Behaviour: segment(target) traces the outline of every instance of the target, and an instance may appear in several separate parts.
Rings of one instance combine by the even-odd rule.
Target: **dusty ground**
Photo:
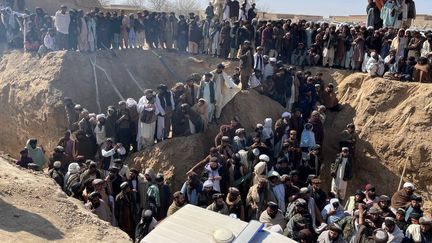
[[[49,241],[70,242],[129,242],[128,236],[118,228],[111,227],[108,223],[100,220],[84,208],[81,202],[67,197],[53,181],[53,180],[42,174],[21,169],[11,164],[1,156],[0,158],[0,207],[0,236],[1,242],[45,242]]]
[[[46,149],[52,148],[67,128],[64,107],[62,101],[64,97],[69,97],[86,108],[91,112],[99,113],[98,101],[102,112],[110,105],[116,105],[119,100],[131,97],[137,100],[143,95],[143,90],[150,88],[154,89],[162,82],[172,87],[176,82],[186,79],[191,73],[202,73],[215,69],[220,59],[197,56],[192,57],[170,52],[164,52],[154,53],[150,51],[127,50],[116,52],[99,52],[95,54],[85,54],[74,52],[62,52],[50,53],[40,60],[27,53],[16,51],[3,56],[0,63],[0,125],[0,149],[16,157],[18,149],[24,146],[28,138],[35,136]],[[170,68],[169,70],[164,66],[159,58],[159,54],[163,54],[163,60]],[[96,95],[95,75],[98,83],[99,100]],[[102,69],[97,68],[93,70],[92,62]],[[227,71],[234,69],[228,64]]]

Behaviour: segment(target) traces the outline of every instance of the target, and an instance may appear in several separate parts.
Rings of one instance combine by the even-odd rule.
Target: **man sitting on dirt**
[[[415,188],[413,184],[409,182],[407,182],[403,184],[403,188],[400,190],[394,193],[391,199],[391,208],[395,210],[400,208],[407,209],[410,204],[411,200],[411,196],[414,194]]]

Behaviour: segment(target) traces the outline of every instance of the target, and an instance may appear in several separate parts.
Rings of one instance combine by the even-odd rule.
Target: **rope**
[[[96,70],[96,56],[94,63],[90,56],[89,58],[91,62],[94,76],[95,89],[96,97],[96,101],[98,112],[99,113],[101,113],[102,109],[101,108],[99,94],[98,82]]]
[[[150,51],[159,59],[159,60],[162,64],[174,77],[178,82],[183,82],[183,81],[177,73],[164,61],[163,56],[158,54],[158,53],[153,50]]]

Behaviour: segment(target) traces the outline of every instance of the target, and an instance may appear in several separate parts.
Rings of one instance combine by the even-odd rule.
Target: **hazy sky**
[[[265,10],[270,12],[283,13],[304,14],[325,16],[334,15],[366,14],[365,11],[367,0],[301,0],[303,1],[295,0],[258,0],[258,6],[265,6]],[[415,0],[418,13],[427,14],[432,14],[432,0]],[[128,0],[112,0],[113,2],[120,3],[126,3]],[[204,6],[210,1],[207,0],[200,0]]]

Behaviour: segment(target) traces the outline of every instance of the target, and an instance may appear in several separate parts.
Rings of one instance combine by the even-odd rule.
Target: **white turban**
[[[403,188],[410,188],[415,189],[415,187],[412,183],[408,182],[405,182],[403,186]]]
[[[270,161],[270,159],[267,155],[263,154],[259,156],[259,160],[261,161],[268,162]]]
[[[71,174],[75,174],[79,172],[80,168],[79,164],[77,163],[71,163],[68,168],[68,172]]]
[[[98,114],[96,117],[97,120],[100,120],[102,118],[106,119],[106,118],[105,114]]]
[[[128,108],[130,108],[134,106],[137,106],[137,102],[132,98],[128,98],[126,101],[126,104]]]
[[[282,114],[282,118],[291,118],[291,114],[289,112],[285,112]]]
[[[203,188],[208,187],[213,187],[213,182],[209,180],[206,180],[203,184]]]

